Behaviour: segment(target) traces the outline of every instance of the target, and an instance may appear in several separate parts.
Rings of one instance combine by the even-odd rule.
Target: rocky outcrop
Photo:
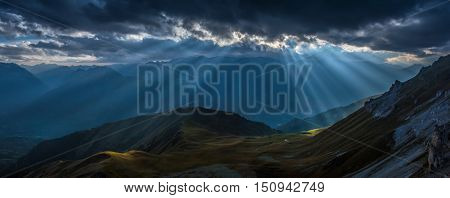
[[[417,76],[403,83],[396,81],[387,93],[378,98],[366,103],[364,109],[369,112],[378,121],[382,124],[390,124],[393,128],[392,133],[390,137],[393,141],[388,152],[382,157],[356,172],[349,175],[355,177],[448,177],[450,174],[450,165],[449,161],[450,153],[448,149],[448,134],[450,119],[450,56],[442,57],[430,66],[421,69]]]
[[[420,113],[415,113],[420,110],[420,106],[414,109],[413,114],[407,115],[404,119],[406,122],[395,130],[393,137],[395,142],[395,148],[398,148],[404,145],[410,141],[415,139],[418,140],[424,140],[429,138],[433,132],[435,125],[443,125],[450,122],[450,118],[449,114],[450,110],[448,94],[441,94],[437,97],[435,97],[428,101],[431,105]]]
[[[398,100],[399,90],[400,92],[401,86],[401,82],[397,80],[394,83],[391,87],[390,90],[378,98],[369,100],[365,105],[366,110],[367,110],[372,113],[375,118],[383,118],[388,116],[393,110]]]
[[[441,169],[446,163],[449,159],[450,155],[449,148],[448,133],[450,128],[450,124],[448,122],[446,125],[438,126],[436,124],[435,128],[428,145],[428,167],[430,171],[435,170]]]

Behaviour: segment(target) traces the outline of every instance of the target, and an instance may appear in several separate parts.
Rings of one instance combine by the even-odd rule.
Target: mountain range
[[[136,115],[136,88],[135,80],[124,77],[115,71],[106,67],[59,67],[36,74],[40,82],[46,83],[49,90],[22,107],[14,109],[15,111],[0,119],[2,124],[2,129],[0,133],[6,136],[28,136],[55,137],[66,134],[72,131],[98,126],[103,123],[122,119]]]
[[[74,131],[90,128],[106,123],[132,117],[137,115],[137,100],[136,96],[137,70],[138,64],[131,64],[96,66],[63,66],[52,64],[43,64],[32,66],[21,66],[13,64],[0,64],[2,69],[0,87],[0,96],[5,99],[0,102],[0,107],[4,108],[3,117],[0,113],[0,136],[22,136],[52,138],[62,136]],[[312,58],[308,62],[314,66],[311,70],[311,76],[305,86],[305,95],[309,98],[312,113],[319,113],[378,93],[388,88],[388,82],[366,87],[364,92],[360,92],[357,85],[370,83],[370,79],[357,79],[358,83],[350,82],[343,77],[336,78],[334,71],[325,63]],[[152,62],[146,64],[191,64],[195,66],[206,64],[218,65],[222,64],[237,65],[248,63],[263,65],[270,63],[279,63],[284,65],[297,64],[303,63],[290,60],[280,60],[264,57],[214,57],[210,58],[201,56],[175,59],[163,62]],[[272,127],[278,127],[292,119],[292,115],[284,114],[273,115],[265,113],[253,115],[238,111],[238,104],[230,108],[225,108],[223,103],[214,107],[226,111],[236,112],[249,119],[265,123]],[[391,65],[379,65],[371,63],[360,63],[380,74],[388,73],[389,78],[385,82],[410,78],[415,73],[420,65],[404,69]],[[222,84],[217,86],[220,94],[230,91]],[[235,98],[226,98],[221,96],[222,101],[239,101]],[[318,74],[331,76],[320,79],[315,78]],[[320,89],[331,90],[323,95]],[[174,109],[167,108],[163,111],[169,111]],[[293,116],[300,117],[305,117],[300,114]],[[344,86],[339,88],[336,84]],[[348,67],[352,67],[349,63]]]
[[[292,133],[286,134],[273,130],[261,123],[252,122],[237,115],[221,112],[216,115],[206,115],[194,114],[189,116],[171,115],[158,115],[139,117],[107,124],[101,127],[42,142],[33,148],[29,154],[19,160],[19,168],[9,176],[23,177],[448,177],[450,173],[449,125],[450,55],[439,59],[430,66],[421,69],[415,77],[405,82],[396,81],[387,92],[366,102],[361,108],[329,127],[318,131],[313,134]]]

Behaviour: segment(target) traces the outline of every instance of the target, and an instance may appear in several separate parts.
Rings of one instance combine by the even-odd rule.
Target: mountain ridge
[[[163,114],[141,116],[103,125],[86,131],[79,131],[57,139],[43,141],[35,147],[25,156],[19,160],[19,166],[21,167],[38,162],[48,157],[56,155],[62,152],[70,151],[57,158],[60,159],[77,159],[89,156],[101,151],[108,150],[122,152],[130,150],[140,150],[153,153],[161,153],[175,146],[183,146],[186,137],[191,135],[190,130],[198,130],[202,137],[229,136],[250,136],[275,134],[279,132],[261,123],[250,121],[234,113],[227,113],[220,111],[213,115],[204,115],[196,111],[191,115],[180,115],[173,113],[167,115]],[[207,112],[212,113],[217,111],[198,108],[202,112]],[[196,136],[192,136],[193,139],[188,141],[195,141]],[[70,149],[78,148],[74,150]]]

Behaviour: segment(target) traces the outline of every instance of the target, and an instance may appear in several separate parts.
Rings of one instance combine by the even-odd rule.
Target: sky
[[[450,0],[444,0],[348,0],[344,1],[332,0],[289,1],[285,0],[203,0],[129,0],[67,0],[63,1],[45,0],[0,0],[0,61],[29,65],[44,63],[53,63],[67,65],[93,64],[136,63],[193,56],[261,56],[282,57],[287,53],[294,53],[298,56],[315,55],[326,49],[333,49],[336,55],[353,53],[382,62],[401,65],[428,64],[440,56],[448,54],[450,50]]]

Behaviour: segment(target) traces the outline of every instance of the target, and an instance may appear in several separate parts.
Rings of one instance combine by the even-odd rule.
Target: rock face
[[[448,133],[450,129],[450,124],[447,123],[446,125],[438,126],[436,125],[430,141],[428,145],[428,161],[429,169],[430,171],[437,170],[441,169],[446,163],[449,159],[450,155],[448,141]]]
[[[383,96],[369,101],[365,104],[365,108],[372,113],[375,118],[383,118],[389,115],[393,110],[398,100],[398,95],[401,88],[401,83],[397,79],[391,87],[389,91],[382,95]]]
[[[450,117],[448,114],[450,110],[449,103],[448,91],[444,94],[439,94],[427,102],[431,104],[428,108],[419,113],[416,112],[420,111],[420,106],[414,111],[412,111],[416,114],[409,114],[405,119],[406,123],[397,128],[394,133],[395,149],[403,146],[410,141],[416,139],[426,139],[431,136],[434,130],[434,125],[443,125],[450,122]]]
[[[450,176],[450,167],[448,163],[448,135],[450,119],[450,56],[442,57],[431,66],[422,69],[417,76],[408,81],[402,83],[397,81],[393,85],[390,90],[377,99],[369,101],[365,106],[365,109],[370,112],[374,118],[385,122],[393,122],[395,127],[392,136],[393,143],[387,156],[371,164],[351,175],[355,177],[446,177]],[[428,166],[428,170],[423,169]]]

